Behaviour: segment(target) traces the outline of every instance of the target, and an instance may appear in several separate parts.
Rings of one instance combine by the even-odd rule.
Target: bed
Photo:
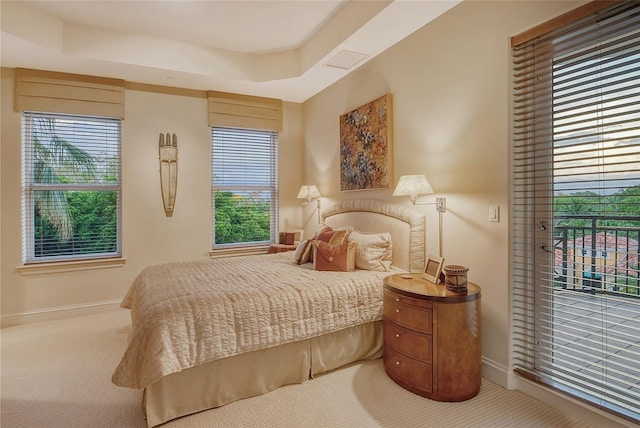
[[[144,269],[134,281],[122,302],[122,306],[131,310],[132,328],[128,346],[111,380],[118,386],[143,389],[143,406],[148,426],[153,427],[172,419],[265,393],[284,385],[305,382],[317,375],[363,359],[374,359],[382,356],[382,278],[394,273],[422,271],[425,260],[425,217],[410,208],[376,200],[347,200],[327,208],[320,214],[324,224],[334,230],[351,230],[346,236],[389,236],[392,250],[390,266],[385,269],[356,269],[350,272],[316,271],[312,263],[298,263],[302,251],[252,256],[162,264]]]

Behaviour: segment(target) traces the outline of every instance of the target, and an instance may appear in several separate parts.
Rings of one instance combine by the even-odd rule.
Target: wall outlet
[[[500,209],[499,205],[490,205],[489,208],[489,221],[492,222],[499,222],[500,220]]]

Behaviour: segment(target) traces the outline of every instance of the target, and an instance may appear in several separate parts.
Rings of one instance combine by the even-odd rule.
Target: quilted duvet
[[[382,278],[394,272],[380,272],[360,270],[353,272],[338,272],[314,271],[310,264],[300,266],[295,263],[292,252],[244,257],[171,263],[149,267],[140,272],[130,287],[120,306],[131,310],[132,329],[126,350],[112,377],[113,384],[133,388],[143,388],[169,374],[222,358],[310,338],[382,318]]]

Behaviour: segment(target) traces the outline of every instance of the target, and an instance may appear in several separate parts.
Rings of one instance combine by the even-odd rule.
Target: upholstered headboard
[[[364,232],[387,232],[391,234],[393,254],[393,265],[399,268],[413,272],[419,272],[423,271],[425,260],[425,216],[407,207],[379,200],[345,200],[322,210],[321,216],[324,223],[332,227],[350,226],[357,230]]]

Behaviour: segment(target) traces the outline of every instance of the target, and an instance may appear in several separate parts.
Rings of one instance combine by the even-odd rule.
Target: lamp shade
[[[316,186],[317,185],[304,185],[302,186],[301,186],[300,190],[297,196],[298,199],[306,199],[309,201],[312,199],[321,198],[321,195],[318,190]]]
[[[401,176],[392,196],[410,196],[412,202],[414,203],[417,195],[431,194],[435,192],[424,174],[419,175],[407,175]]]

